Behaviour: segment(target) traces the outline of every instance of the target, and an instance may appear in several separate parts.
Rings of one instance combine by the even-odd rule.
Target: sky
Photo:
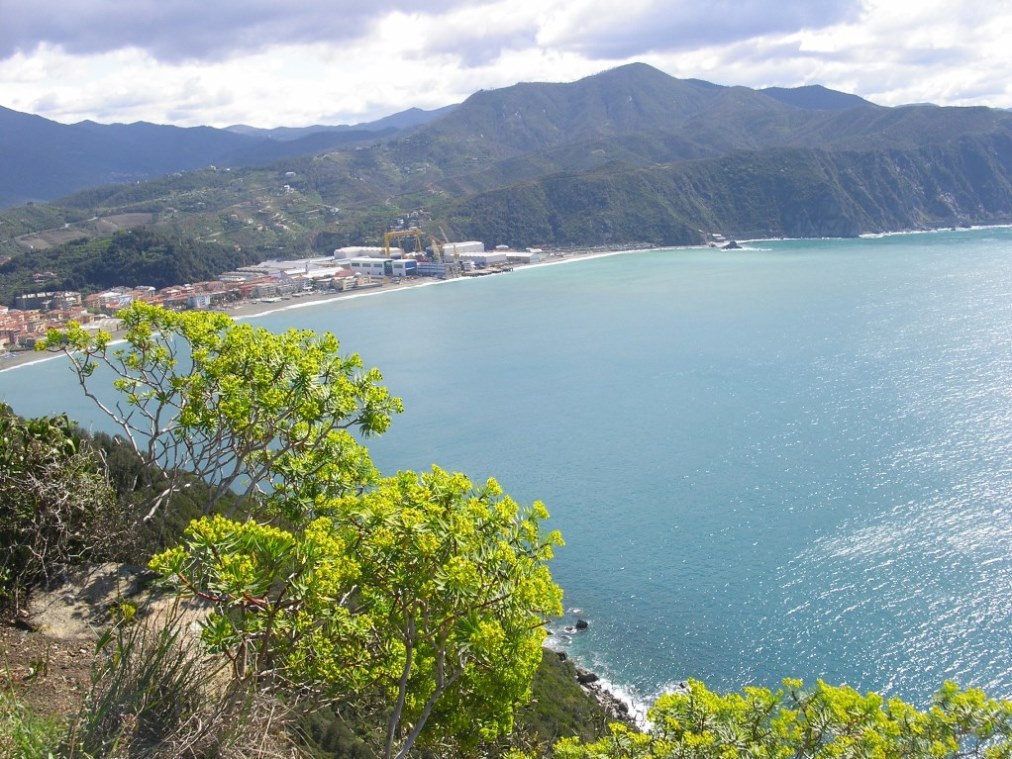
[[[417,0],[0,0],[0,106],[70,124],[88,119],[102,123],[149,122],[182,126],[245,124],[262,128],[367,122],[412,107],[431,109],[459,102],[475,91],[534,81],[571,81],[633,61],[645,62],[673,76],[749,87],[821,85],[862,96],[884,106],[931,101],[939,105],[1012,107],[1012,0]]]

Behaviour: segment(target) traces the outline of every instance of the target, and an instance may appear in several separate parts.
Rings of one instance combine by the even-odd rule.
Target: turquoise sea
[[[480,478],[492,475],[521,500],[543,499],[568,542],[554,561],[553,573],[591,628],[560,643],[630,696],[646,700],[678,680],[694,676],[723,691],[747,684],[776,685],[784,675],[886,691],[924,704],[944,678],[1012,697],[1012,229],[984,229],[851,240],[754,242],[741,251],[663,250],[623,254],[283,311],[256,320],[273,330],[293,326],[332,331],[368,364],[378,366],[407,409],[387,435],[371,444],[375,459],[387,471],[438,464]],[[96,420],[61,361],[0,372],[0,396],[25,415],[67,411],[91,424]]]

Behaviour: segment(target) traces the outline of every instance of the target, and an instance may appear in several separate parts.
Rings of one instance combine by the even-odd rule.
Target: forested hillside
[[[60,246],[10,258],[0,266],[0,303],[11,305],[16,294],[40,289],[88,291],[117,287],[148,286],[158,289],[182,283],[208,280],[223,272],[262,260],[252,253],[217,244],[177,238],[149,230],[137,229],[91,240],[83,237]]]
[[[131,124],[100,124],[88,121],[67,125],[0,107],[0,164],[5,168],[0,180],[0,208],[30,201],[50,201],[88,187],[148,180],[168,173],[188,171],[218,163],[231,166],[262,165],[286,156],[311,155],[325,150],[367,144],[434,118],[438,113],[416,109],[358,126],[320,126],[291,130],[260,130],[238,126],[227,129],[204,127],[181,128],[140,122]]]
[[[421,225],[428,237],[483,240],[486,245],[555,246],[637,243],[702,244],[712,232],[739,238],[771,236],[831,236],[1012,221],[1012,114],[988,108],[880,107],[855,96],[816,87],[758,90],[676,79],[643,64],[632,64],[567,84],[528,83],[476,93],[457,107],[359,130],[281,132],[255,151],[278,160],[260,168],[227,165],[175,173],[145,182],[97,187],[49,205],[25,205],[0,213],[0,257],[24,258],[24,270],[52,270],[43,253],[73,259],[86,250],[101,257],[104,247],[84,248],[82,241],[105,237],[118,230],[146,227],[177,240],[212,242],[254,258],[325,253],[341,245],[378,244],[387,229]],[[236,128],[228,138],[269,139],[253,130]],[[403,123],[411,126],[381,139],[359,141],[356,135],[378,137]],[[31,132],[31,118],[17,128]]]
[[[871,232],[1009,222],[1012,218],[1012,137],[997,135],[910,150],[840,151],[783,148],[735,153],[726,157],[648,167],[612,166],[578,174],[559,174],[527,183],[476,194],[450,207],[447,223],[466,237],[503,241],[515,246],[633,241],[671,245],[700,244],[708,233],[717,232],[741,238],[798,237],[849,237]]]

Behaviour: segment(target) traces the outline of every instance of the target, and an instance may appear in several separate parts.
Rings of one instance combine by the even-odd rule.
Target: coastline
[[[449,284],[473,278],[469,277],[458,277],[453,279],[439,280],[427,278],[417,278],[403,282],[386,282],[376,286],[340,292],[314,293],[300,297],[296,302],[288,302],[281,305],[274,303],[242,302],[223,310],[237,320],[250,319],[280,312],[326,304],[338,299],[369,297],[412,288]],[[631,242],[623,245],[588,247],[575,247],[571,249],[561,249],[537,263],[519,266],[510,273],[516,273],[535,268],[564,264],[604,257],[660,250],[681,250],[720,249],[705,245],[662,246]],[[853,239],[871,239],[883,237],[1012,228],[1012,224],[989,224],[955,228],[913,229],[874,233],[863,233]],[[37,353],[29,349],[0,357],[0,374],[29,365],[62,358],[62,354]],[[759,243],[812,238],[743,238],[737,242],[747,246]],[[114,340],[121,333],[113,331]]]
[[[221,310],[236,320],[251,319],[286,311],[328,304],[338,300],[371,297],[415,288],[451,284],[469,280],[475,277],[462,276],[451,279],[414,278],[402,282],[392,281],[347,291],[315,292],[284,303],[242,302]],[[561,251],[533,264],[519,266],[508,273],[517,273],[525,270],[603,257],[670,248],[648,247],[631,247],[627,246],[584,248]],[[32,350],[24,350],[0,358],[0,373],[43,362],[63,358],[63,353],[36,352]],[[121,336],[122,332],[113,330],[112,334],[114,339]],[[692,248],[674,247],[670,249],[688,249]]]
[[[542,647],[569,667],[576,682],[588,698],[593,699],[612,721],[621,722],[642,731],[649,727],[647,713],[652,701],[618,684],[591,668],[596,665],[583,656],[571,652],[570,647],[575,637],[593,634],[593,622],[584,616],[580,608],[571,608],[566,610],[563,616],[553,620],[550,628],[546,628],[546,636]],[[672,684],[673,689],[681,688],[683,683]]]
[[[647,729],[646,709],[638,705],[609,682],[603,679],[594,672],[572,662],[575,670],[575,678],[578,685],[588,697],[594,700],[611,721],[621,722],[641,730]],[[565,652],[552,649],[547,649],[563,662],[572,661]]]

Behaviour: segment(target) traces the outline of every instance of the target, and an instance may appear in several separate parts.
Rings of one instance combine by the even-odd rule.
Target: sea
[[[752,685],[775,687],[785,676],[895,694],[924,707],[945,679],[1012,698],[1012,228],[985,228],[852,239],[753,241],[734,251],[695,248],[629,252],[283,310],[253,321],[274,331],[294,327],[333,332],[369,366],[377,366],[406,407],[386,435],[368,441],[374,459],[386,473],[436,464],[481,480],[493,476],[519,501],[543,500],[566,541],[551,566],[565,593],[567,617],[551,621],[552,642],[639,706],[690,677],[722,692]],[[80,391],[63,359],[0,372],[0,397],[26,416],[66,411],[93,429],[108,428]],[[590,622],[585,631],[567,631],[579,617]]]

